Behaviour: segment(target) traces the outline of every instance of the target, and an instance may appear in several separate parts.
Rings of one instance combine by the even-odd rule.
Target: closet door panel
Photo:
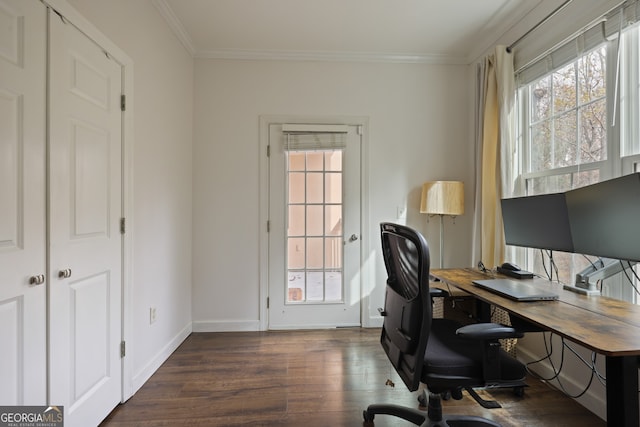
[[[65,426],[97,425],[119,403],[121,396],[121,361],[120,354],[121,328],[122,239],[119,228],[122,207],[121,194],[121,126],[120,95],[122,91],[120,66],[96,44],[53,13],[49,13],[50,42],[50,81],[49,248],[49,262],[53,278],[50,293],[50,403],[65,406]]]
[[[0,0],[0,97],[0,341],[3,347],[0,356],[0,405],[44,405],[46,401],[46,258],[45,202],[46,46],[46,7],[38,0]]]

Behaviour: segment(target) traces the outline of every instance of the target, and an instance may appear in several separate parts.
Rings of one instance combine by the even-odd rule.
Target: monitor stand
[[[622,261],[614,259],[604,258],[599,258],[589,266],[580,272],[576,274],[575,285],[563,285],[564,289],[585,295],[600,295],[600,291],[596,285],[598,281],[603,280],[616,274],[621,272],[627,268],[631,268],[636,262],[630,263],[628,267],[624,266]]]

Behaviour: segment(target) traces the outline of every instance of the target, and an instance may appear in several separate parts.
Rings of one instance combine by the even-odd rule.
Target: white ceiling
[[[187,49],[196,57],[225,58],[282,58],[383,60],[413,62],[470,63],[531,10],[540,5],[540,0],[152,0]]]

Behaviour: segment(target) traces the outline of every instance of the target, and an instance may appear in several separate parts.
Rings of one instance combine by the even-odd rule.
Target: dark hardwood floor
[[[193,333],[126,404],[119,405],[101,425],[106,426],[233,426],[240,425],[263,426],[362,426],[362,410],[369,404],[389,402],[417,408],[417,392],[410,393],[396,374],[379,344],[379,329],[353,329],[309,331],[223,333]],[[606,426],[605,422],[578,404],[540,381],[530,379],[524,397],[517,397],[508,389],[479,392],[484,397],[498,400],[503,408],[486,410],[467,396],[459,401],[450,400],[445,402],[444,412],[478,415],[490,418],[506,426],[581,426]],[[376,426],[409,426],[408,422],[379,414],[375,420]],[[396,385],[386,385],[388,379]]]

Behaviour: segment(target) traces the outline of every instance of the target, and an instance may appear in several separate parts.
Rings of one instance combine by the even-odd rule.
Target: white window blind
[[[526,67],[517,74],[517,83],[522,86],[528,84],[573,61],[583,54],[597,47],[606,41],[604,30],[604,23],[601,22],[584,33],[567,42],[532,64]]]
[[[640,1],[635,1],[626,3],[615,8],[604,15],[592,20],[592,24],[585,31],[575,31],[579,34],[568,39],[554,47],[548,48],[545,52],[534,58],[534,49],[528,46],[526,42],[514,52],[514,66],[517,74],[516,79],[519,86],[524,86],[551,72],[560,68],[602,44],[616,37],[620,31],[636,23],[640,16]],[[612,2],[608,1],[603,4]]]
[[[332,150],[345,148],[348,130],[348,125],[287,124],[282,124],[282,130],[284,137],[284,151]]]

